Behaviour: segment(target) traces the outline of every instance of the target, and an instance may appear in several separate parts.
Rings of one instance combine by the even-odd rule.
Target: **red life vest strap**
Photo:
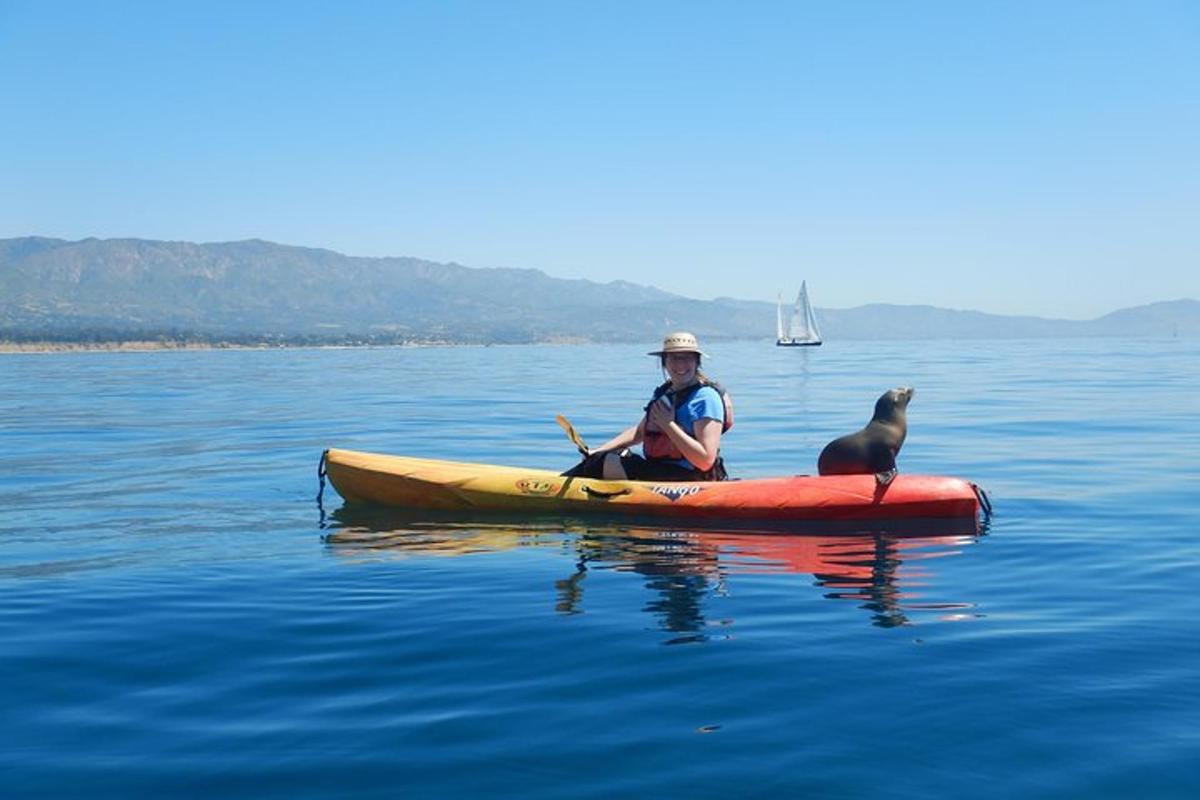
[[[733,406],[731,398],[727,391],[718,383],[706,378],[701,378],[698,383],[693,384],[678,393],[672,393],[670,380],[655,388],[651,401],[643,408],[647,415],[653,403],[659,400],[666,394],[672,394],[673,408],[677,409],[692,399],[695,393],[705,386],[711,387],[716,390],[723,404],[724,416],[722,432],[727,432],[733,425]]]
[[[682,460],[686,458],[683,454],[663,431],[649,430],[649,411],[653,404],[669,393],[672,400],[672,408],[676,410],[688,402],[701,387],[708,386],[716,390],[722,401],[724,413],[724,419],[722,423],[722,434],[733,426],[733,408],[731,399],[726,391],[716,382],[703,378],[698,382],[676,393],[671,391],[672,384],[668,381],[656,388],[651,400],[645,407],[646,417],[643,438],[643,449],[647,459]]]

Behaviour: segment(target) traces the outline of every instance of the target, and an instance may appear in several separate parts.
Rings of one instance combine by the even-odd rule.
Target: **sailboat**
[[[800,290],[785,327],[782,299],[779,299],[777,310],[777,346],[818,346],[822,344],[822,339],[813,309],[808,297],[806,282],[802,281]]]

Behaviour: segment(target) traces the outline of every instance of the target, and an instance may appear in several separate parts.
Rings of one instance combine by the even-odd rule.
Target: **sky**
[[[892,302],[1080,320],[1155,301],[1200,297],[1200,4],[1191,0],[1008,2],[705,2],[453,2],[0,2],[0,238],[35,235],[72,239],[129,237],[206,242],[258,238],[364,256],[410,256],[477,267],[535,268],[557,277],[633,281],[692,297],[793,298],[803,278],[819,309]]]

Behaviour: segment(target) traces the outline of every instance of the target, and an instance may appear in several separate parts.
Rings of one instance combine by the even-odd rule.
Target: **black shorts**
[[[621,462],[626,474],[630,480],[645,481],[698,481],[706,479],[704,473],[697,470],[685,468],[670,462],[658,460],[649,460],[639,455],[633,454],[621,455]]]
[[[630,480],[683,482],[688,481],[719,481],[728,479],[723,460],[719,457],[713,468],[705,472],[685,468],[667,461],[646,459],[641,456],[628,453],[619,457],[626,474]],[[597,479],[603,478],[603,463],[609,452],[596,452],[587,457],[573,467],[559,474],[565,477],[581,477]]]

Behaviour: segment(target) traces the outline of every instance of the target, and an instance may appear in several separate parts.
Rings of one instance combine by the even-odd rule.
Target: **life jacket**
[[[678,393],[671,392],[672,383],[668,381],[656,388],[651,400],[645,407],[646,415],[643,439],[643,449],[647,459],[684,460],[685,456],[678,449],[665,432],[649,429],[649,409],[665,395],[671,395],[673,409],[677,410],[688,402],[701,387],[708,386],[716,390],[722,401],[724,412],[724,419],[721,433],[727,432],[733,426],[733,405],[729,395],[718,383],[702,377],[699,382],[688,387]],[[687,431],[688,435],[692,435],[692,431]]]

